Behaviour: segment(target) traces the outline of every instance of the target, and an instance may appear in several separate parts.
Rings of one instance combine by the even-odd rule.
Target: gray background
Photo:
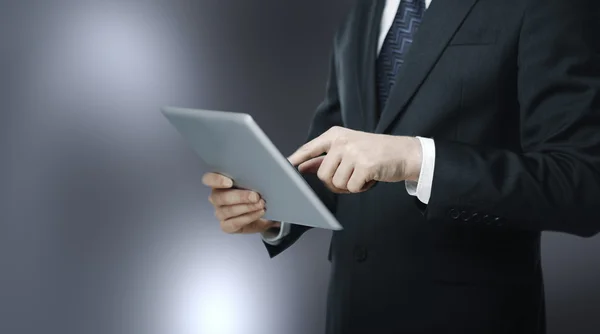
[[[0,86],[2,108],[0,119],[0,333],[110,334],[115,333],[206,334],[293,334],[320,333],[324,325],[325,297],[329,267],[325,257],[329,233],[311,230],[302,241],[280,257],[270,261],[257,236],[229,236],[221,234],[200,181],[204,166],[157,111],[166,104],[250,112],[284,154],[291,153],[303,140],[312,112],[323,95],[331,37],[351,0],[316,0],[78,1],[1,1],[0,6]],[[586,239],[546,233],[543,254],[547,292],[549,333],[597,333],[600,322],[599,239]]]

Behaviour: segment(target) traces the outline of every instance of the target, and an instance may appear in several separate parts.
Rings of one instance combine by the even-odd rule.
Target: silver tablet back
[[[249,114],[165,107],[162,112],[176,128],[212,171],[231,177],[234,181],[234,186],[259,192],[266,202],[266,219],[328,229],[339,230],[343,228],[324,205],[297,171],[277,149],[251,117]]]

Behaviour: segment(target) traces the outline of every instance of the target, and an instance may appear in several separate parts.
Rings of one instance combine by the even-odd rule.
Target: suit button
[[[481,223],[482,219],[482,215],[478,213],[474,213],[473,212],[472,217],[473,222],[477,223]]]
[[[456,220],[460,216],[460,212],[457,210],[453,208],[449,211],[449,215],[451,218]]]
[[[467,222],[471,219],[471,217],[468,212],[464,211],[463,210],[460,214],[460,216],[462,220],[462,221]]]
[[[484,215],[483,218],[483,222],[488,225],[490,225],[491,224],[493,219],[492,218],[492,217],[488,215]]]
[[[354,259],[358,262],[364,262],[367,258],[367,250],[365,247],[361,246],[356,246],[354,249]]]
[[[494,222],[497,226],[501,226],[503,225],[502,222],[502,218],[498,217],[496,217],[494,218]]]

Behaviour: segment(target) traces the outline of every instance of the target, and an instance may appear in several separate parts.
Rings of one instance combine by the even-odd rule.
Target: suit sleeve
[[[516,152],[455,142],[436,140],[436,161],[430,201],[427,207],[421,207],[427,220],[443,223],[484,224],[499,228],[512,228],[533,231],[557,231],[586,237],[596,234],[600,229],[600,41],[597,35],[600,30],[600,6],[598,0],[531,0],[523,18],[518,51],[518,89],[520,109],[520,134],[522,151]]]
[[[319,104],[314,114],[309,130],[307,142],[319,136],[333,126],[342,126],[341,110],[338,95],[337,82],[334,55],[332,52],[329,68],[329,76],[326,86],[326,93],[323,102]],[[327,208],[333,213],[335,213],[336,207],[336,195],[327,189],[319,179],[313,174],[303,174],[304,178]],[[283,238],[277,245],[272,245],[265,243],[270,256],[273,257],[284,251],[298,240],[310,227],[292,224],[288,235]]]

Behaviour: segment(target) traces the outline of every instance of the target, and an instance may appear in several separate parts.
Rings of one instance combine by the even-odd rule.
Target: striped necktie
[[[422,20],[423,15],[426,9],[425,0],[401,0],[400,4],[393,22],[390,29],[387,34],[376,62],[378,109],[378,115],[383,110],[395,81],[400,68],[403,64],[410,46]]]

